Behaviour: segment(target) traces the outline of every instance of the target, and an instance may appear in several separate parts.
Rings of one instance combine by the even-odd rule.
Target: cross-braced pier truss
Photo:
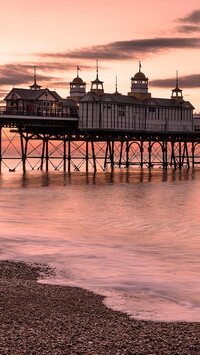
[[[96,171],[108,169],[112,171],[116,168],[136,168],[134,167],[147,168],[160,167],[165,169],[169,167],[182,169],[184,167],[188,168],[200,165],[200,133],[174,133],[166,132],[162,133],[154,132],[99,132],[80,131],[77,129],[61,128],[57,129],[41,126],[27,127],[14,125],[10,128],[7,124],[0,129],[0,167],[1,171],[6,170],[12,171],[21,170],[42,170],[47,171],[52,170],[68,172],[75,171]]]

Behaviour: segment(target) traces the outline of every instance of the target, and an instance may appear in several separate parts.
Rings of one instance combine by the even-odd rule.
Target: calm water
[[[70,176],[57,172],[53,173],[29,172],[25,177],[17,173],[3,173],[0,177],[0,222],[1,226],[0,239],[0,257],[33,262],[47,263],[57,268],[57,278],[47,281],[57,284],[79,286],[94,290],[107,296],[105,302],[107,306],[124,311],[138,319],[200,321],[200,171],[171,171],[165,172],[161,170],[143,171],[137,170],[128,172],[124,169],[113,174],[102,172],[95,175],[76,172]]]

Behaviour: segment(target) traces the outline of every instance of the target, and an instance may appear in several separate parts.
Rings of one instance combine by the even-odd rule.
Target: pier
[[[24,172],[28,170],[55,170],[67,172],[76,171],[96,171],[108,169],[112,171],[116,168],[146,168],[150,169],[154,167],[180,169],[194,167],[200,165],[200,119],[194,119],[193,111],[194,107],[190,102],[184,100],[178,81],[178,76],[170,98],[158,98],[152,97],[148,90],[148,79],[145,74],[141,72],[141,63],[139,63],[139,70],[131,79],[131,90],[126,96],[118,93],[117,84],[115,93],[104,93],[103,82],[99,78],[98,63],[97,61],[96,79],[91,82],[91,90],[86,93],[86,84],[79,76],[79,71],[77,66],[77,75],[70,83],[70,95],[65,99],[61,98],[56,92],[48,89],[41,89],[36,80],[36,71],[34,67],[34,83],[28,89],[14,88],[5,97],[6,107],[1,109],[0,114],[0,172],[4,169],[11,171],[20,169]]]

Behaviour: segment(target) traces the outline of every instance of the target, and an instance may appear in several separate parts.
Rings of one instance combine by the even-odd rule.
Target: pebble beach
[[[166,354],[173,355],[178,354],[185,355],[200,354],[200,323],[177,322],[173,323],[141,321],[132,319],[127,315],[107,308],[103,303],[103,297],[83,289],[74,287],[49,285],[38,283],[37,280],[55,273],[48,266],[11,261],[0,260],[0,320],[1,324],[0,341],[0,354],[20,355],[24,354],[29,355],[50,354],[54,355],[65,354],[79,354],[108,355],[134,354],[159,355]]]

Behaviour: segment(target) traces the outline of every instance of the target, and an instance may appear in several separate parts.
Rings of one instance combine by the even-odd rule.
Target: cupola
[[[104,93],[103,85],[103,81],[99,80],[98,75],[98,61],[97,59],[96,70],[96,79],[93,81],[91,81],[91,92],[93,92],[97,94],[98,95],[100,95]]]
[[[79,77],[79,73],[80,69],[81,68],[77,67],[77,75],[70,83],[70,96],[68,98],[73,100],[74,101],[78,101],[82,98],[81,97],[85,95],[86,91],[86,83]]]
[[[178,70],[176,73],[176,85],[175,89],[172,90],[172,92],[171,99],[175,100],[179,102],[184,101],[183,98],[182,91],[179,87],[178,80]]]
[[[133,96],[142,101],[146,99],[152,98],[150,93],[148,93],[148,79],[142,71],[141,73],[141,62],[139,62],[139,70],[131,79],[131,92],[128,93],[129,96]]]

